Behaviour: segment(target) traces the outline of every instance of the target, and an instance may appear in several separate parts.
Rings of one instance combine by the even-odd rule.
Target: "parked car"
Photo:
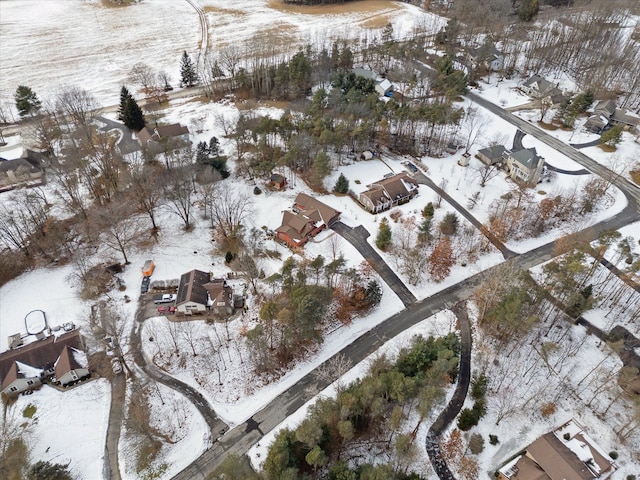
[[[158,313],[165,314],[173,314],[175,311],[175,306],[173,305],[169,306],[162,306],[158,307]]]
[[[144,276],[141,285],[141,293],[146,293],[149,291],[150,281],[150,277],[148,276]]]
[[[153,297],[153,300],[155,304],[171,303],[175,301],[177,296],[174,294],[164,294],[162,295],[157,295]]]
[[[418,167],[417,169],[416,165],[411,162],[407,162],[406,166],[407,166],[408,169],[415,173],[418,172]]]
[[[117,375],[121,373],[122,373],[122,366],[119,359],[117,358],[113,358],[111,362],[112,363],[112,367],[113,373]]]

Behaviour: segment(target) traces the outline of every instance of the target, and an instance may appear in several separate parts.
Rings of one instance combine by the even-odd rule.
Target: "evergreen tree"
[[[330,159],[326,153],[320,151],[315,157],[313,162],[312,171],[312,184],[317,187],[321,187],[324,179],[328,174],[331,170]]]
[[[375,306],[379,304],[381,300],[382,296],[382,291],[379,283],[375,280],[370,280],[367,286],[365,291],[367,300],[370,306]]]
[[[434,206],[432,202],[429,202],[424,208],[422,212],[423,217],[428,219],[432,219],[434,215]]]
[[[27,475],[27,480],[73,480],[71,475],[68,470],[68,467],[63,465],[42,461],[38,461],[37,463],[31,466]]]
[[[121,89],[120,96],[120,102],[118,110],[118,118],[120,121],[124,121],[124,112],[126,104],[128,99],[131,98],[131,95],[127,88],[123,85]]]
[[[427,244],[431,242],[432,236],[431,230],[432,226],[432,222],[431,218],[424,218],[422,222],[418,228],[418,241],[422,244]]]
[[[137,131],[142,130],[145,126],[145,122],[144,115],[141,109],[133,96],[130,95],[125,102],[125,104],[122,113],[122,120],[125,125],[132,130]]]
[[[530,22],[535,18],[538,13],[539,9],[539,4],[538,0],[523,0],[518,10],[518,15],[520,20],[524,22]]]
[[[348,193],[349,187],[349,182],[347,178],[341,173],[337,180],[333,190],[335,191],[333,192],[344,194]]]
[[[621,125],[616,125],[601,134],[601,142],[611,147],[614,147],[621,142],[622,138],[623,126]]]
[[[386,251],[389,247],[391,245],[392,233],[390,226],[386,217],[380,222],[379,230],[376,239],[376,246],[381,250]]]
[[[41,107],[41,102],[34,91],[28,86],[22,85],[18,86],[14,95],[15,103],[17,109],[21,117],[24,117],[30,114],[37,114]]]
[[[183,54],[181,58],[180,64],[181,80],[181,84],[186,87],[191,87],[195,85],[198,81],[198,76],[193,63],[186,51],[183,51]]]

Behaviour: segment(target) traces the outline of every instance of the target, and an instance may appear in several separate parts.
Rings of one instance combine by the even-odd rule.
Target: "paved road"
[[[400,279],[391,269],[370,244],[365,240],[371,235],[362,225],[352,228],[341,222],[335,222],[331,227],[335,232],[339,234],[355,247],[360,253],[370,264],[400,299],[406,307],[415,302],[416,298],[413,294]]]
[[[640,189],[625,178],[617,175],[604,166],[598,163],[586,155],[557,139],[536,126],[506,111],[500,107],[474,93],[470,92],[466,94],[469,99],[520,129],[525,133],[531,135],[583,166],[583,167],[605,179],[612,180],[615,185],[623,191],[628,198],[632,197],[636,202],[640,202]]]
[[[422,172],[420,171],[413,174],[413,178],[420,184],[426,185],[437,193],[460,213],[465,218],[481,232],[502,254],[505,259],[514,258],[517,254],[510,250],[491,232],[466,209],[462,206]]]
[[[113,480],[121,480],[118,457],[118,446],[123,418],[125,401],[126,383],[124,374],[114,375],[111,381],[111,399],[108,428],[106,442],[105,473],[107,474],[106,478]]]

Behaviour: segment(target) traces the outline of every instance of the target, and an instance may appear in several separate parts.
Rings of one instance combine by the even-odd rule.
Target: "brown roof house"
[[[178,124],[172,124],[163,126],[156,126],[155,128],[145,127],[137,133],[138,141],[143,148],[147,148],[153,151],[158,151],[162,150],[161,145],[168,143],[175,144],[175,148],[180,148],[190,144],[189,133],[189,129],[185,126]]]
[[[212,278],[210,273],[197,270],[193,270],[182,275],[180,281],[176,301],[176,313],[179,315],[184,315],[188,316],[200,314],[210,311],[215,314],[227,316],[233,314],[234,306],[233,289],[228,285],[224,279]]]
[[[537,184],[541,178],[544,165],[544,158],[538,155],[535,148],[529,148],[510,152],[505,155],[506,163],[508,168],[510,177],[519,182],[532,186]]]
[[[269,187],[274,189],[277,190],[281,190],[285,188],[287,184],[287,180],[286,179],[283,175],[276,173],[272,173],[269,180],[268,185]]]
[[[282,223],[276,230],[276,234],[277,238],[285,242],[292,247],[301,247],[311,238],[318,234],[322,230],[330,226],[340,218],[340,212],[310,196],[303,193],[299,193],[294,201],[293,212],[287,211],[283,212],[283,218]]]
[[[418,191],[418,183],[406,172],[402,172],[388,177],[368,185],[368,190],[359,194],[359,200],[364,207],[372,213],[376,213],[390,208],[393,206],[405,203],[409,201],[417,195]]]
[[[617,468],[600,447],[585,433],[584,428],[575,420],[571,420],[559,428],[538,438],[519,455],[498,470],[497,480],[606,480]]]
[[[25,391],[38,388],[45,378],[52,377],[53,381],[65,386],[86,378],[90,375],[79,329],[58,336],[51,335],[17,348],[11,349],[0,354],[0,373],[2,394],[11,395],[17,395]]]

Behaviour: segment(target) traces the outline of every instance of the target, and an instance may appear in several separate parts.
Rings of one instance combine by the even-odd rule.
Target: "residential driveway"
[[[519,129],[517,129],[515,134],[514,137],[512,149],[514,151],[516,151],[524,149],[522,142],[522,140],[526,134]]]
[[[123,418],[125,401],[126,385],[125,374],[121,374],[112,376],[111,383],[111,400],[105,452],[105,478],[113,480],[121,480],[118,458],[118,446]]]
[[[572,144],[574,143],[569,144],[572,148],[579,149],[586,148],[599,145],[602,143],[600,139],[599,138],[590,142],[589,142],[577,144]]]
[[[365,240],[371,235],[362,225],[352,228],[340,222],[335,222],[330,229],[332,229],[355,247],[400,299],[406,307],[417,301],[416,298],[401,280],[391,269],[370,244]]]
[[[413,178],[420,184],[426,185],[437,193],[483,234],[502,254],[505,259],[511,258],[517,255],[516,253],[510,250],[491,232],[478,220],[455,200],[429,178],[421,171],[413,174]]]
[[[467,395],[471,378],[471,366],[472,334],[470,321],[467,314],[466,301],[457,303],[452,310],[456,314],[461,336],[461,349],[459,371],[456,388],[452,397],[446,406],[429,429],[426,439],[426,449],[434,469],[440,480],[456,480],[442,457],[438,438],[456,417],[461,410]]]
[[[571,175],[590,175],[591,173],[588,169],[572,170],[566,170],[555,167],[546,162],[543,164],[551,171],[562,174]],[[522,139],[527,135],[523,131],[518,128],[514,137],[512,150],[516,151],[524,148],[522,143]],[[584,145],[591,146],[586,144]]]
[[[120,139],[117,145],[122,155],[129,154],[141,150],[140,145],[137,140],[134,140],[130,129],[123,124],[109,119],[102,116],[97,116],[96,120],[106,125],[98,129],[104,132],[114,129],[120,130]]]
[[[148,362],[141,347],[140,334],[144,321],[147,317],[147,302],[141,300],[140,305],[136,314],[136,323],[130,335],[130,348],[136,365],[151,378],[160,383],[178,392],[183,395],[194,405],[204,418],[210,429],[213,441],[224,431],[228,430],[228,425],[218,418],[216,414],[202,394],[192,387],[169,375],[155,366],[152,362]]]

